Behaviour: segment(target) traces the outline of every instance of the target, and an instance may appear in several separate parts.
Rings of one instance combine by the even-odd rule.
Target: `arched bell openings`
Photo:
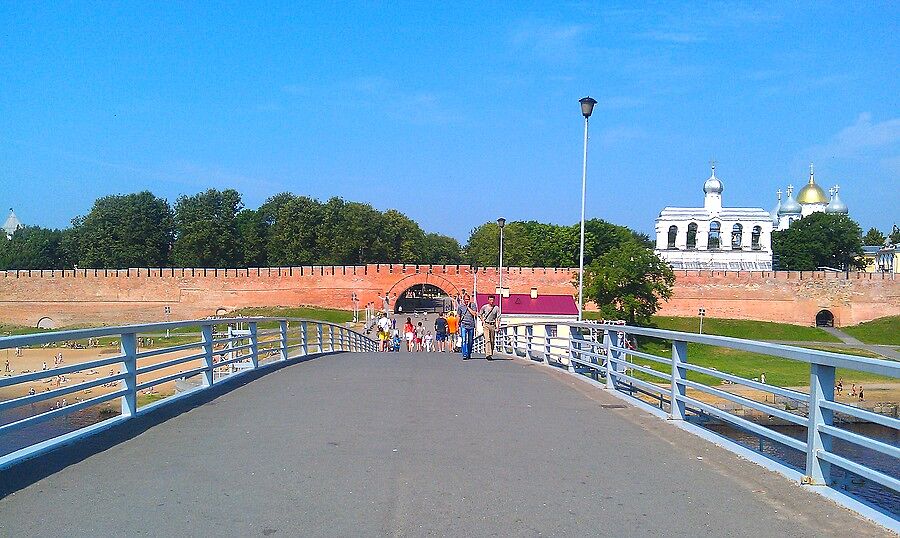
[[[731,248],[734,250],[740,250],[742,246],[742,238],[743,228],[741,224],[737,223],[732,226],[731,243]]]
[[[708,249],[712,250],[720,248],[721,244],[721,224],[717,221],[711,221],[708,236]]]
[[[697,239],[698,225],[693,222],[688,225],[687,234],[687,238],[686,249],[696,249],[697,243]]]

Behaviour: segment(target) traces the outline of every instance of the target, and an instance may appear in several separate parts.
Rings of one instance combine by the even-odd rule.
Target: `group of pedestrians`
[[[472,356],[476,327],[476,320],[481,320],[484,332],[485,355],[488,360],[492,360],[495,347],[496,332],[500,311],[493,295],[488,297],[488,302],[479,309],[468,293],[464,291],[453,300],[455,306],[446,313],[439,313],[432,330],[420,321],[414,323],[411,317],[407,317],[401,331],[397,326],[397,319],[391,317],[389,306],[380,312],[376,322],[380,351],[399,351],[404,345],[407,351],[461,352],[463,360],[469,360]],[[385,304],[389,304],[386,297]]]

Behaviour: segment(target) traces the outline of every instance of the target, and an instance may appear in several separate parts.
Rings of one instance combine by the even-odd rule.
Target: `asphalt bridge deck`
[[[72,535],[370,536],[374,535],[777,536],[884,535],[880,528],[781,477],[634,408],[617,408],[621,401],[567,375],[528,361],[462,361],[454,354],[335,354],[274,368],[178,402],[89,439],[0,473],[0,532],[1,536]]]

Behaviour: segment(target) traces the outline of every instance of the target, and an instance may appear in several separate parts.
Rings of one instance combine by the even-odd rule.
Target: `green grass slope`
[[[891,316],[881,318],[854,326],[840,328],[841,330],[862,341],[869,344],[900,345],[900,316]]]

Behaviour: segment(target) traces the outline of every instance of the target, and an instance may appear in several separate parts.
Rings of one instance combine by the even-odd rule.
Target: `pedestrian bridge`
[[[584,329],[556,354],[554,338],[537,339],[527,327],[507,329],[503,335],[504,361],[461,361],[458,355],[435,353],[375,353],[373,341],[343,328],[309,321],[255,319],[230,321],[251,325],[248,331],[217,339],[213,322],[192,322],[201,329],[200,352],[141,366],[143,361],[165,353],[138,349],[135,334],[188,323],[79,331],[0,339],[4,347],[118,334],[123,352],[101,364],[68,365],[64,369],[104,368],[118,360],[123,371],[111,374],[119,389],[96,398],[121,400],[121,415],[3,455],[0,477],[0,535],[335,535],[655,535],[761,536],[884,535],[886,529],[807,487],[734,454],[727,442],[713,443],[671,420],[662,420],[636,397],[636,371],[616,366],[627,357],[617,340],[623,328]],[[196,388],[140,408],[139,392],[149,385],[143,377],[194,360],[201,365],[179,373],[200,377]],[[0,436],[12,436],[39,423],[97,403],[88,400],[2,424]],[[37,404],[59,395],[55,390],[1,402],[0,410]],[[676,394],[674,413],[692,414],[693,402]],[[0,389],[19,377],[31,383],[47,373],[36,372],[0,379]],[[246,360],[251,366],[220,377],[218,371]],[[895,529],[893,518],[863,514]],[[563,356],[569,358],[567,367],[547,367]],[[227,337],[233,346],[225,349],[215,345]],[[818,456],[827,458],[829,443]],[[598,329],[606,338],[590,337]]]

